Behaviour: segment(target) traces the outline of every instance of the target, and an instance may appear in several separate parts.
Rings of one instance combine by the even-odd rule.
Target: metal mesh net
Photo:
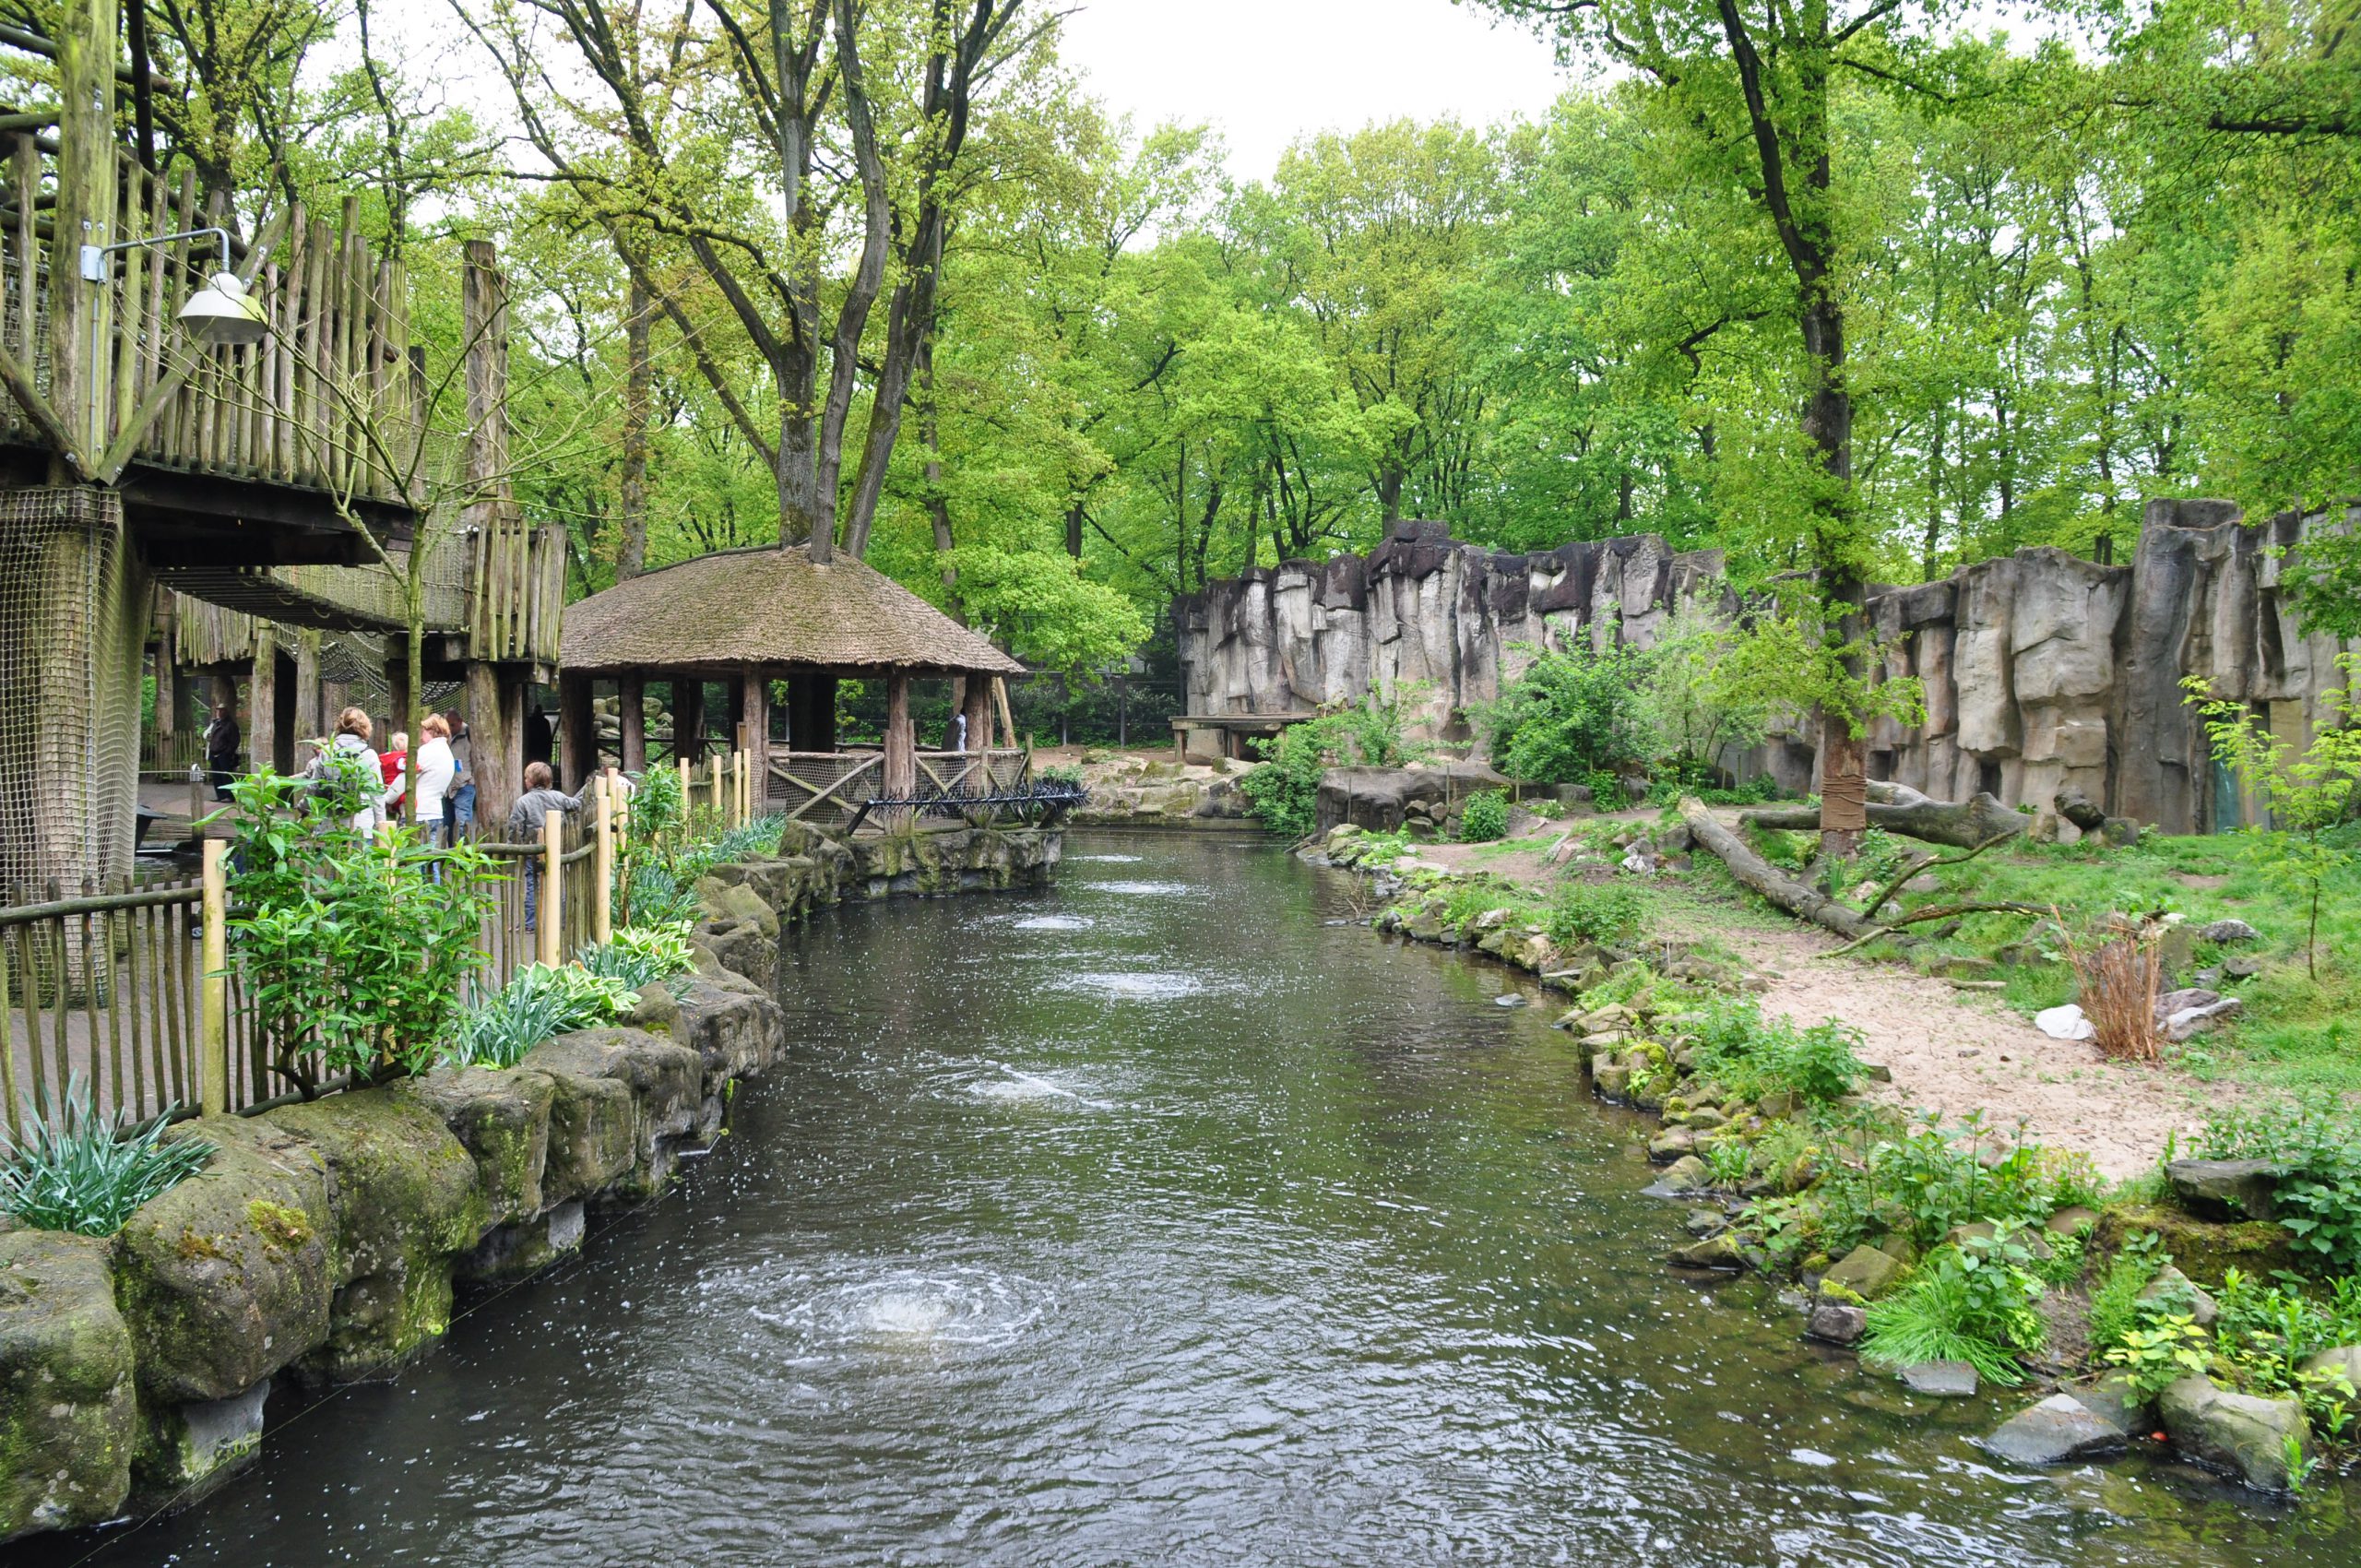
[[[0,491],[0,894],[17,901],[45,896],[53,884],[65,895],[104,890],[128,876],[134,849],[145,600],[141,576],[126,537],[119,495],[91,487]]]

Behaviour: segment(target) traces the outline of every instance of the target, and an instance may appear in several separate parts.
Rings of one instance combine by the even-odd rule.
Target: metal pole
[[[209,1116],[226,1112],[230,1075],[227,1032],[226,884],[225,860],[228,841],[208,837],[202,848],[202,973],[200,1030],[197,1061],[202,1114]]]

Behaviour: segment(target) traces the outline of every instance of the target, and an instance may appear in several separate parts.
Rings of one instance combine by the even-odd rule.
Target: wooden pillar
[[[673,697],[672,702],[676,756],[695,760],[698,755],[704,722],[704,687],[701,678],[675,676],[672,683]]]
[[[753,667],[741,673],[742,719],[740,727],[739,748],[746,755],[747,785],[746,809],[750,815],[760,814],[765,808],[769,782],[770,727],[769,680],[766,671]]]
[[[633,670],[621,676],[618,684],[618,695],[621,745],[621,766],[624,772],[635,775],[643,774],[647,766],[647,753],[644,675]]]
[[[271,765],[280,774],[292,774],[298,769],[298,742],[318,731],[303,731],[301,726],[299,706],[301,695],[298,662],[283,650],[273,654],[273,740]]]
[[[113,425],[111,378],[113,358],[106,350],[113,316],[113,291],[84,280],[79,259],[83,244],[108,246],[122,237],[116,231],[118,194],[115,95],[120,13],[116,0],[63,0],[51,31],[56,46],[59,114],[53,246],[48,277],[51,383],[48,400],[77,448],[73,466],[53,459],[54,483],[81,480],[96,465]]]
[[[504,823],[508,809],[518,794],[521,773],[521,682],[503,678],[501,666],[484,661],[470,661],[464,675],[466,717],[469,733],[469,759],[477,791],[476,820],[495,829]]]
[[[910,678],[906,671],[896,669],[887,676],[887,707],[884,755],[884,795],[906,800],[915,795],[917,772],[915,742],[909,705]]]
[[[553,760],[563,788],[571,793],[596,771],[590,679],[587,674],[562,671],[560,678],[560,720],[558,754]]]
[[[415,695],[411,689],[409,675],[409,640],[406,633],[391,633],[386,637],[386,677],[390,696],[387,731],[377,736],[376,742],[380,751],[385,748],[393,731],[409,731]],[[411,741],[415,742],[421,738],[412,734]]]
[[[248,693],[248,721],[245,738],[248,747],[249,766],[255,769],[276,766],[279,754],[277,722],[279,707],[278,699],[276,629],[268,622],[255,621],[254,629]],[[382,745],[384,736],[375,737]]]
[[[296,739],[313,739],[326,735],[330,727],[323,714],[323,689],[320,674],[321,634],[314,628],[299,632],[294,659],[292,726]]]
[[[156,643],[152,658],[152,671],[154,682],[154,720],[159,742],[170,740],[180,729],[179,693],[171,632],[168,624]]]
[[[1016,749],[1017,740],[1004,677],[994,675],[991,680],[992,697],[999,717],[1002,731],[1002,745],[1007,749]]]
[[[970,752],[985,752],[991,749],[991,677],[979,671],[966,678],[962,710],[966,719],[966,745]]]

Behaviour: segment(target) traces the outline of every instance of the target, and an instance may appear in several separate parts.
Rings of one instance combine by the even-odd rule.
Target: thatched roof
[[[730,670],[751,666],[802,666],[857,675],[894,669],[932,672],[1023,673],[1022,664],[862,561],[840,555],[825,567],[813,564],[804,547],[765,547],[706,555],[643,575],[564,608],[560,659],[567,672],[594,673],[635,670]]]

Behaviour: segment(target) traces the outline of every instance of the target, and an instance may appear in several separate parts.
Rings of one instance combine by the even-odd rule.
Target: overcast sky
[[[1474,125],[1541,115],[1567,84],[1548,44],[1524,28],[1497,23],[1492,13],[1440,0],[1079,0],[1080,9],[1065,22],[1062,56],[1115,112],[1132,113],[1141,131],[1165,120],[1210,124],[1224,135],[1234,177],[1267,179],[1287,145],[1300,136],[1325,129],[1351,130],[1373,120],[1453,116]]]

